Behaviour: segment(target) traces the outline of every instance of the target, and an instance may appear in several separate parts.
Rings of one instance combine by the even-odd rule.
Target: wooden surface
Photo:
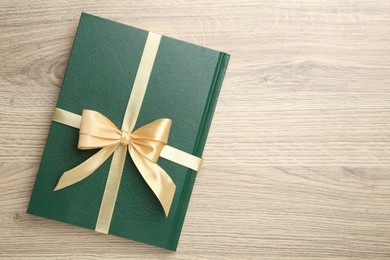
[[[119,258],[208,259],[321,258],[390,259],[390,6],[388,1],[333,1],[260,1],[171,1],[116,1],[47,1],[1,0],[0,5],[0,255],[4,259],[29,257],[39,259],[57,258],[72,259]],[[204,156],[206,161],[196,183],[177,252],[173,253],[146,245],[25,214],[48,131],[51,115],[57,99],[81,10],[90,13],[230,53],[232,57],[212,126]]]

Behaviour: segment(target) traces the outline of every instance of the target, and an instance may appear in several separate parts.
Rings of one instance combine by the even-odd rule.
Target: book
[[[230,56],[225,53],[196,45],[162,35],[136,125],[135,129],[159,118],[168,118],[172,120],[172,124],[168,142],[169,145],[198,157],[202,156],[215,108]],[[88,14],[82,12],[57,104],[58,108],[80,115],[84,109],[99,111],[120,128],[148,35],[148,31],[126,25]],[[58,191],[53,191],[63,173],[80,164],[96,153],[99,149],[81,150],[77,148],[79,133],[78,129],[53,121],[50,129],[28,208],[27,213],[94,230],[101,205],[112,157],[108,158],[92,175],[77,183]],[[176,251],[181,231],[197,174],[195,171],[160,157],[157,164],[167,172],[175,184],[176,188],[168,216],[165,215],[160,203],[137,169],[129,154],[127,154],[108,234]]]

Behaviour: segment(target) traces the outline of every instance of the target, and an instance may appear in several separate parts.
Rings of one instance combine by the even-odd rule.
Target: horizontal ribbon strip
[[[160,156],[161,157],[168,160],[196,171],[199,171],[203,163],[203,159],[168,145],[165,145],[161,151]],[[54,115],[52,120],[65,125],[75,128],[79,129],[82,116],[59,108],[55,108]]]

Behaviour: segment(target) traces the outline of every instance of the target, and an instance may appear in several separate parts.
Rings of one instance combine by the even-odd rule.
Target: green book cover
[[[228,54],[167,37],[162,36],[135,129],[159,118],[168,118],[173,120],[168,145],[202,158],[207,136],[229,58]],[[89,109],[98,111],[107,117],[120,129],[123,117],[129,98],[148,34],[146,31],[84,13],[82,13],[58,101],[56,107],[81,115],[83,109]],[[52,191],[63,173],[85,161],[99,150],[77,150],[79,130],[53,121],[51,126],[27,212],[39,216],[94,230],[104,191],[112,156],[101,165],[92,175],[80,182],[58,191]],[[176,250],[197,172],[162,158],[158,159],[158,165],[168,173],[177,186],[169,215],[166,217],[161,205],[140,174],[128,154],[127,155],[113,214],[108,234],[114,235],[172,250]]]

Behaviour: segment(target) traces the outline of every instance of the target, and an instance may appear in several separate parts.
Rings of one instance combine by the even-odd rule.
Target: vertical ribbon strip
[[[147,38],[141,58],[139,66],[125,113],[122,124],[122,129],[131,132],[135,126],[147,87],[155,59],[159,46],[161,38],[161,35],[149,32]],[[114,152],[110,168],[102,201],[99,213],[95,230],[104,233],[108,233],[113,213],[118,192],[126,156],[126,152],[127,148],[124,146],[118,146],[117,150]]]

